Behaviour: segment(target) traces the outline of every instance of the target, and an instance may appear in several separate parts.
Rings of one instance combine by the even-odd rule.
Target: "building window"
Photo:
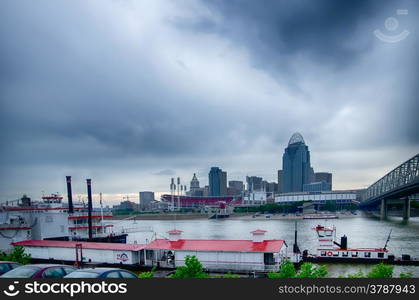
[[[146,250],[146,258],[147,260],[151,260],[154,259],[154,251],[152,250]]]

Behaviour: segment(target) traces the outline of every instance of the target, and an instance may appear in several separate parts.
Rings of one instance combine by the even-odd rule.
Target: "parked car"
[[[31,265],[26,265],[15,268],[0,276],[2,278],[61,278],[69,274],[77,269],[73,267],[64,265],[46,264],[33,264]]]
[[[0,275],[1,275],[13,269],[21,266],[21,264],[13,262],[5,261],[0,261]]]
[[[71,273],[64,277],[65,278],[137,278],[137,275],[132,272],[125,270],[117,268],[107,268],[100,267],[96,268],[92,268],[80,269]]]

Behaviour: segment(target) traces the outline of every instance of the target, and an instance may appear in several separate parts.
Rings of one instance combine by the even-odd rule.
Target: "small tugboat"
[[[218,208],[216,213],[209,216],[209,219],[221,219],[228,218],[230,217],[230,213],[228,210],[229,207],[228,207],[226,202],[224,201],[220,201],[219,204],[219,208]]]
[[[310,255],[307,250],[303,250],[303,261],[323,263],[331,262],[342,263],[342,262],[355,263],[376,263],[383,262],[391,264],[410,265],[419,265],[419,261],[410,257],[411,255],[403,254],[401,258],[396,257],[392,254],[390,254],[387,245],[390,239],[391,231],[383,248],[348,248],[348,238],[344,234],[340,240],[340,244],[336,240],[336,230],[335,226],[326,226],[318,225],[312,229],[315,230],[318,237],[319,245],[317,249],[317,254]]]

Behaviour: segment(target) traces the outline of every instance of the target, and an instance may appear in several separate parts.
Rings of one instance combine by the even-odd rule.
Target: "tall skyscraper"
[[[293,192],[299,192],[303,191],[303,185],[311,182],[313,176],[313,172],[310,163],[310,153],[307,146],[306,146],[303,138],[300,133],[294,133],[290,139],[287,147],[283,155],[283,163],[282,190],[284,193]]]
[[[139,202],[141,210],[147,210],[151,208],[151,204],[155,199],[154,192],[146,191],[144,191],[139,193],[140,203]]]
[[[252,176],[246,176],[247,188],[247,190],[251,192],[256,191],[261,191],[262,189],[262,183],[263,179],[262,177]]]
[[[227,173],[221,170],[220,168],[216,167],[212,167],[209,173],[209,192],[210,196],[223,196],[227,195]]]
[[[234,181],[228,181],[228,194],[231,195],[241,195],[244,190],[244,186],[243,181],[232,180]]]
[[[283,179],[283,170],[278,170],[278,178],[277,176],[278,180],[277,178],[278,188],[278,193],[282,193],[283,191],[282,185]]]

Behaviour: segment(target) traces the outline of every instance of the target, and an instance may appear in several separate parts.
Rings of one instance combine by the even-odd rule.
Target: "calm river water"
[[[359,216],[350,218],[344,218],[333,220],[298,220],[298,242],[301,250],[308,249],[310,253],[315,253],[317,242],[315,233],[312,229],[316,224],[327,225],[335,225],[337,229],[337,238],[345,234],[348,238],[348,247],[370,248],[383,247],[392,228],[391,238],[387,248],[397,256],[404,254],[409,254],[413,257],[419,257],[419,218],[412,218],[406,225],[399,219],[395,218],[387,221],[383,221]],[[115,227],[134,228],[140,228],[151,227],[158,237],[167,237],[167,231],[174,228],[184,230],[183,238],[206,239],[251,239],[250,231],[257,229],[267,230],[266,239],[285,239],[291,250],[294,238],[294,220],[256,219],[246,220],[232,219],[216,220],[201,219],[197,220],[179,220],[175,221],[159,220],[124,221],[113,221]],[[357,272],[360,269],[366,272],[372,267],[368,265],[346,264],[327,264],[330,278]],[[128,234],[128,242],[146,243],[153,239],[154,232],[136,232]],[[395,266],[396,275],[401,272],[411,272],[415,277],[419,277],[419,266]]]

